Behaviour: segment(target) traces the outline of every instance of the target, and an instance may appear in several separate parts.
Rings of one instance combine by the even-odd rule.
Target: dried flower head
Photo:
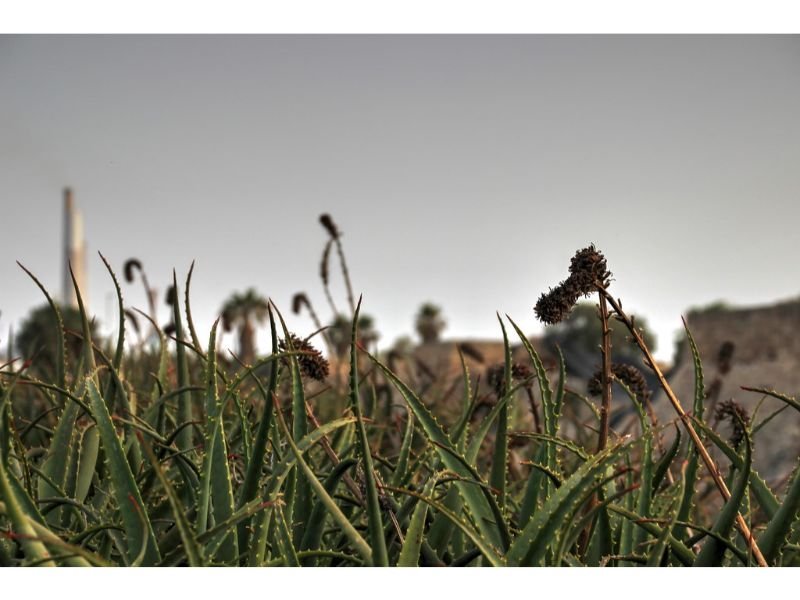
[[[726,341],[721,344],[718,354],[717,363],[719,373],[723,375],[728,373],[730,370],[735,347],[734,343],[730,341]]]
[[[303,306],[310,307],[310,301],[305,293],[297,293],[293,296],[292,305],[292,310],[294,314],[299,314]]]
[[[498,399],[506,395],[505,380],[505,366],[502,362],[487,368],[486,373],[487,382],[494,392]],[[532,371],[527,365],[519,363],[512,363],[511,372],[512,379],[515,381],[524,381],[532,376]]]
[[[602,370],[597,370],[589,379],[587,383],[587,391],[590,395],[594,396],[598,396],[602,394]]]
[[[719,422],[729,420],[732,427],[732,431],[729,440],[734,447],[738,449],[739,446],[745,438],[745,431],[750,422],[750,417],[745,408],[732,399],[719,404],[716,410],[716,417]]]
[[[611,274],[608,270],[606,258],[591,244],[589,247],[579,250],[571,260],[569,277],[554,288],[541,295],[534,309],[538,319],[546,324],[555,324],[563,320],[571,311],[581,296],[585,296],[595,291],[599,287],[607,288]]]
[[[302,373],[308,377],[317,381],[323,382],[327,378],[329,371],[329,363],[317,349],[307,341],[295,335],[290,333],[288,342],[284,339],[279,341],[279,346],[282,351],[293,350],[303,353],[297,355],[297,360]]]
[[[325,213],[325,214],[320,215],[319,220],[323,227],[324,227],[331,237],[335,239],[339,238],[340,233],[336,225],[329,214]]]
[[[535,313],[538,319],[544,323],[552,325],[558,323],[568,316],[580,296],[571,285],[568,280],[549,290],[550,291],[541,295],[534,308]]]
[[[641,371],[632,365],[621,363],[614,363],[610,366],[612,375],[626,386],[635,396],[639,403],[645,404],[649,401],[651,394],[644,376]],[[587,386],[588,392],[592,395],[597,396],[602,394],[602,371],[598,370],[590,379]]]
[[[520,363],[512,363],[512,378],[519,381],[523,381],[531,377],[533,373],[528,365]]]
[[[571,262],[569,269],[570,273],[570,282],[581,295],[587,295],[593,292],[599,286],[606,288],[611,274],[607,268],[607,262],[603,254],[596,249],[594,245],[590,246],[577,251]]]
[[[124,276],[127,283],[132,283],[134,279],[135,271],[137,270],[142,271],[142,263],[137,259],[133,258],[126,261],[124,265]]]
[[[174,306],[177,301],[177,296],[176,289],[174,285],[170,285],[167,290],[165,296],[165,301],[168,306]]]

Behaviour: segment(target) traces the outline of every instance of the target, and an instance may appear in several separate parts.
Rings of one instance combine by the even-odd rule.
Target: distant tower
[[[88,298],[86,292],[86,258],[85,243],[83,237],[83,227],[81,215],[74,205],[72,192],[71,188],[64,188],[64,251],[62,259],[63,278],[62,301],[65,305],[78,308],[77,298],[69,270],[69,264],[71,264],[84,304],[88,306]]]

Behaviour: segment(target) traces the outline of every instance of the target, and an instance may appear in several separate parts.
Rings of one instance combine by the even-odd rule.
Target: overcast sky
[[[364,294],[364,311],[374,315],[385,346],[412,330],[414,313],[421,302],[431,300],[443,306],[450,337],[498,338],[495,311],[507,312],[533,334],[542,330],[531,309],[540,293],[564,278],[572,253],[592,241],[605,253],[615,277],[611,290],[657,329],[662,359],[671,357],[673,337],[687,308],[722,299],[738,304],[763,304],[800,294],[797,241],[800,218],[800,37],[343,36],[159,37],[0,37],[0,338],[43,298],[14,262],[19,259],[56,292],[60,288],[61,188],[70,184],[84,217],[88,245],[91,306],[101,320],[114,316],[108,305],[112,287],[95,252],[100,249],[119,270],[129,256],[141,259],[153,284],[164,290],[174,265],[181,277],[196,258],[193,286],[195,321],[205,333],[228,293],[253,285],[289,313],[292,293],[306,290],[324,319],[329,317],[317,271],[326,236],[316,218],[329,211],[341,228],[355,290]],[[144,308],[144,294],[138,287],[124,286],[127,303]],[[310,322],[292,317],[289,324],[303,334],[312,331]],[[337,278],[333,291],[343,307],[346,299]]]

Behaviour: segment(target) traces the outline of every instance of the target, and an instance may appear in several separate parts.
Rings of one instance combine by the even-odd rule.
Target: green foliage
[[[725,312],[731,309],[730,305],[727,301],[719,300],[708,304],[707,305],[691,307],[687,312],[689,317],[697,315]]]
[[[516,322],[501,318],[499,331],[505,342],[504,392],[480,419],[473,419],[480,389],[462,357],[456,423],[445,427],[421,389],[387,366],[369,347],[376,338],[373,322],[353,303],[353,315],[338,315],[327,335],[340,356],[330,378],[349,376],[349,385],[323,385],[304,374],[302,357],[277,310],[255,295],[229,303],[222,318],[241,327],[268,319],[273,343],[267,356],[238,363],[218,352],[215,323],[205,349],[200,348],[186,297],[179,303],[176,276],[172,296],[173,344],[153,322],[158,345],[133,344],[121,328],[112,344],[99,339],[81,305],[76,317],[51,302],[35,318],[40,333],[19,339],[44,342],[39,358],[51,352],[45,367],[13,362],[0,370],[0,532],[0,565],[241,566],[434,566],[723,565],[753,563],[734,523],[744,513],[770,566],[794,564],[799,546],[800,474],[793,474],[784,493],[771,489],[753,469],[751,459],[759,440],[749,429],[740,452],[703,420],[703,363],[689,335],[697,383],[688,421],[730,464],[731,500],[697,510],[711,481],[685,431],[662,451],[648,411],[630,394],[638,421],[629,436],[611,434],[607,447],[597,453],[595,422],[582,426],[569,419],[568,361],[559,351],[555,368],[546,365]],[[549,338],[578,340],[596,354],[599,330],[593,308],[577,308],[570,322]],[[537,394],[543,416],[541,431],[519,431],[514,416],[523,389]],[[516,334],[533,373],[525,382],[512,379],[514,354],[507,333]],[[769,389],[754,389],[798,410],[797,400]],[[118,296],[120,315],[127,312],[113,272],[107,263]],[[323,407],[338,406],[334,419],[319,418]],[[634,346],[617,339],[615,351]],[[64,338],[78,343],[64,352]]]

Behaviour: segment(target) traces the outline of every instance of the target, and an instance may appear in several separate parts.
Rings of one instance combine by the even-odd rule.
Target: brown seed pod
[[[337,239],[340,235],[340,233],[336,225],[329,214],[325,213],[325,214],[320,215],[319,220],[322,225],[333,239]]]
[[[571,262],[569,269],[571,283],[580,295],[587,295],[595,291],[596,287],[607,287],[609,279],[611,275],[607,268],[607,262],[603,254],[597,250],[593,244],[590,246],[577,251]]]
[[[132,258],[125,262],[124,267],[124,276],[127,283],[132,283],[134,279],[136,269],[137,270],[142,271],[142,263],[138,259]]]
[[[303,306],[310,307],[310,302],[306,294],[301,292],[294,295],[292,301],[292,310],[294,314],[299,314]]]
[[[286,339],[279,340],[279,347],[283,352],[291,349],[303,353],[297,355],[297,360],[302,373],[308,377],[317,381],[324,382],[329,373],[329,364],[320,351],[308,342],[291,333],[289,335],[289,344]]]
[[[512,378],[516,380],[521,381],[525,380],[531,377],[533,374],[529,366],[525,364],[521,363],[512,363]]]
[[[641,371],[632,365],[621,363],[613,363],[611,366],[612,375],[627,386],[634,395],[639,403],[645,404],[649,401],[651,394],[644,376]],[[602,394],[602,371],[598,370],[590,379],[587,385],[587,390],[591,395],[598,396]]]
[[[538,319],[544,323],[552,325],[558,323],[568,316],[580,296],[571,285],[569,281],[565,281],[541,295],[534,308],[535,313]]]

